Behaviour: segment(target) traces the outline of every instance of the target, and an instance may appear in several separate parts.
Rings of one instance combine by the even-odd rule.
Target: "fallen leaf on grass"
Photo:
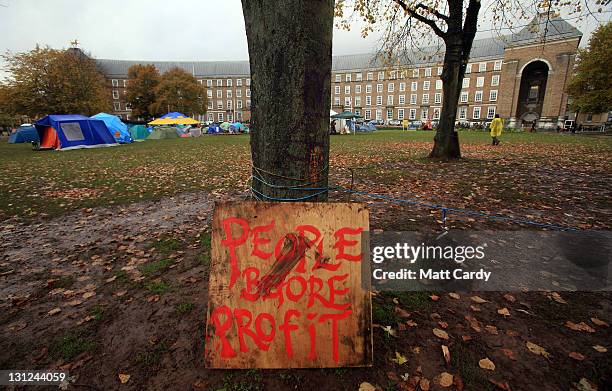
[[[398,352],[396,350],[395,355],[396,356],[393,360],[392,358],[391,361],[395,362],[399,365],[402,365],[408,361],[407,358]]]
[[[515,297],[510,294],[506,294],[502,297],[504,297],[504,299],[511,303],[514,303],[516,301]]]
[[[117,376],[119,376],[119,381],[120,379],[121,384],[124,384],[128,382],[131,376],[132,375],[127,374],[123,374],[121,373]]]
[[[397,332],[390,326],[382,326],[384,327],[380,327],[390,335],[394,337],[397,337]]]
[[[450,387],[453,383],[453,375],[447,372],[444,372],[440,374],[433,380],[437,383],[442,387]]]
[[[429,380],[425,378],[421,378],[419,383],[419,387],[420,387],[422,391],[429,391],[430,389],[430,382]]]
[[[586,357],[580,353],[576,352],[570,352],[568,355],[569,357],[574,359],[578,361],[583,361]]]
[[[593,328],[584,322],[581,322],[577,324],[571,321],[566,321],[565,325],[566,327],[575,331],[581,331],[585,332],[594,333],[595,331]]]
[[[84,318],[78,321],[77,324],[77,325],[81,325],[82,324],[90,321],[94,319],[95,317],[91,315],[89,315]]]
[[[480,307],[479,307],[475,305],[470,305],[470,309],[475,312],[479,312],[481,311]]]
[[[578,390],[581,391],[597,391],[598,387],[594,384],[585,378],[580,378],[582,379],[578,382],[580,383],[575,384]]]
[[[109,283],[112,282],[116,280],[117,276],[116,275],[114,276],[109,278],[105,280],[107,282],[105,283]]]
[[[410,313],[401,308],[397,306],[395,308],[395,313],[400,317],[404,318],[408,318],[412,315]]]
[[[124,296],[127,292],[127,290],[120,290],[122,291],[118,291],[113,294],[115,296],[119,297]]]
[[[362,382],[359,387],[359,391],[376,391],[377,389],[376,387],[371,384],[367,382]]]
[[[605,327],[609,327],[609,324],[607,323],[606,322],[594,317],[592,317],[591,320],[595,325]]]
[[[446,345],[442,345],[441,348],[442,348],[443,356],[447,364],[450,364],[450,352],[447,346]]]
[[[478,296],[472,296],[470,299],[474,302],[480,304],[487,303],[488,301]]]
[[[77,299],[75,300],[73,300],[67,303],[67,305],[71,306],[75,307],[73,306],[77,306],[83,303],[82,302],[82,301]]]
[[[431,295],[430,297],[432,301],[438,301],[440,297],[436,295]]]
[[[147,302],[156,302],[160,300],[160,296],[158,295],[152,295],[147,298]]]
[[[61,312],[61,308],[57,307],[49,311],[48,312],[47,314],[50,316],[54,315]]]
[[[594,349],[599,352],[602,353],[603,353],[607,352],[607,348],[604,347],[600,345],[594,345],[593,348]]]
[[[436,328],[433,329],[433,334],[437,336],[437,337],[445,340],[449,338],[448,333],[443,330]]]
[[[23,329],[27,326],[27,322],[23,320],[15,323],[13,323],[7,326],[6,330],[14,332],[19,331]]]
[[[458,300],[460,299],[460,295],[454,292],[452,292],[447,295],[453,299]]]
[[[509,349],[501,349],[502,353],[504,353],[504,355],[511,360],[515,361],[517,360],[515,355],[514,351],[513,351]]]
[[[82,297],[84,298],[82,299],[87,299],[92,297],[96,295],[95,291],[88,291],[90,292],[85,292]]]
[[[498,381],[494,379],[489,379],[489,382],[496,386],[498,388],[505,391],[511,391],[511,389],[508,383],[507,382],[499,381]]]
[[[567,302],[561,297],[559,293],[555,292],[552,292],[549,297],[553,299],[555,301],[561,304],[567,304]]]
[[[444,329],[448,328],[448,323],[443,321],[439,321],[438,324],[442,329]]]
[[[407,326],[412,327],[417,327],[418,325],[417,323],[412,320],[408,320],[406,323]]]
[[[541,355],[546,358],[549,358],[550,354],[542,347],[538,345],[528,341],[526,343],[527,348],[533,353],[537,355]]]
[[[479,360],[479,367],[484,369],[494,371],[495,369],[495,365],[491,360],[487,358],[482,358],[484,359]]]
[[[497,310],[498,314],[505,316],[503,317],[508,317],[510,316],[510,312],[509,311],[506,307],[502,308]]]
[[[467,335],[463,335],[462,338],[463,341],[466,342],[471,340],[472,338],[471,336]]]

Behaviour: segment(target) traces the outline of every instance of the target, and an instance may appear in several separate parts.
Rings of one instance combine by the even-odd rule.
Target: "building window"
[[[434,98],[434,103],[437,104],[441,104],[442,96],[442,94],[440,93],[435,93]]]
[[[423,108],[422,110],[421,108],[421,120],[427,120],[428,116],[428,110],[427,108]]]
[[[496,60],[494,63],[494,70],[496,71],[500,71],[502,67],[502,60]]]
[[[219,122],[223,122],[224,120],[224,113],[218,113],[218,120]]]
[[[123,81],[123,87],[127,87],[128,83],[128,81],[129,80],[125,79]],[[202,80],[199,80],[200,84],[202,84]]]
[[[247,110],[248,109],[252,108],[251,107],[251,100],[247,100],[246,103]]]
[[[233,123],[233,115],[232,113],[228,113],[227,120],[227,121],[231,123],[232,121]]]
[[[223,104],[221,100],[218,100],[217,103],[217,108],[218,110],[222,110],[223,108]]]
[[[242,79],[237,79],[236,81],[237,87],[241,87],[242,85]]]
[[[388,95],[387,98],[387,104],[388,106],[392,106],[394,103],[394,96],[392,95]]]
[[[213,108],[214,103],[211,101],[209,101],[207,105],[207,108],[210,110],[214,109]]]
[[[475,94],[474,101],[477,102],[482,102],[483,92],[481,91],[476,91]]]
[[[226,106],[227,110],[232,110],[233,107],[232,102],[231,100],[227,100],[226,102]]]
[[[341,74],[336,74],[335,77],[335,82],[339,83],[340,81],[341,83]]]
[[[212,113],[208,113],[207,115],[208,121],[212,122],[213,120],[214,122],[214,114]]]
[[[481,111],[481,107],[474,107],[473,110],[473,114],[472,118],[475,119],[480,119]]]
[[[226,83],[227,87],[232,87],[233,83],[232,84],[232,79],[227,79]]]
[[[493,75],[491,81],[491,86],[497,86],[499,85],[500,77],[499,75]]]
[[[207,90],[207,96],[208,98],[212,98],[213,97],[212,90]]]
[[[425,104],[429,104],[429,94],[423,94],[422,97],[422,102],[420,103]]]
[[[222,92],[221,90],[217,90],[217,98],[222,98]]]
[[[436,80],[436,90],[438,90],[442,89],[443,85],[443,84],[442,80]]]
[[[398,120],[403,120],[404,118],[404,109],[398,109]]]
[[[362,73],[357,73],[356,76],[356,80],[357,82],[361,82],[362,80]]]
[[[250,86],[251,84],[251,80],[252,79],[248,78],[246,80],[246,86]]]
[[[373,80],[373,74],[372,72],[368,72],[367,75],[367,80]]]
[[[246,97],[250,97],[251,95],[251,91],[250,89],[246,89]]]
[[[242,97],[242,91],[241,89],[237,89],[236,92],[236,97],[240,97],[238,98]]]
[[[393,118],[393,110],[391,109],[387,109],[386,114],[387,121],[388,120],[392,120]]]
[[[419,69],[417,68],[418,69],[413,69],[413,75],[411,76],[415,77],[419,77]]]
[[[431,81],[427,80],[423,82],[423,90],[424,90],[428,91],[430,88],[430,82]]]
[[[114,90],[113,89],[112,94],[113,99],[119,99],[119,94],[118,90]]]
[[[114,104],[114,110],[116,111],[120,111],[121,109],[121,107],[120,102],[113,102]]]
[[[434,120],[438,120],[440,117],[440,109],[438,108],[434,108],[433,113],[433,118]]]
[[[377,84],[376,91],[378,93],[384,92],[383,91],[383,84]]]
[[[341,94],[340,93],[340,86],[338,85],[337,84],[334,88],[334,93],[337,95]]]
[[[411,94],[410,99],[410,104],[412,105],[416,105],[417,101],[417,94]]]
[[[460,107],[459,110],[459,119],[464,120],[466,119],[467,112],[467,108],[465,107]]]
[[[346,74],[345,77],[345,81],[347,82],[351,82],[352,80],[352,75],[350,74]]]
[[[376,112],[376,120],[382,120],[382,109],[377,109]]]
[[[416,118],[416,109],[410,109],[409,112],[409,119],[411,120],[415,120]]]
[[[466,65],[466,69],[465,73],[468,74],[470,74],[472,71],[472,65],[471,63]]]
[[[381,106],[383,101],[382,96],[377,96],[376,99],[376,104],[377,106]]]
[[[390,74],[390,79],[395,80],[397,77],[397,71],[393,70],[395,71],[391,71]]]
[[[432,73],[431,68],[425,68],[425,77],[431,77]]]
[[[394,92],[394,83],[389,83],[388,86],[388,92]]]
[[[400,73],[400,77],[401,79],[405,79],[406,77],[406,71],[404,70],[403,69]]]
[[[361,94],[362,90],[362,86],[360,85],[356,85],[355,88],[355,93],[357,94]]]
[[[479,72],[485,72],[487,69],[487,63],[485,62],[481,62],[483,63],[479,63]]]
[[[116,79],[112,79],[112,86],[114,87],[118,87],[119,83],[118,85],[118,80]]]
[[[371,106],[371,96],[366,96],[366,106]]]
[[[477,87],[483,87],[484,85],[484,77],[477,77],[476,86]]]
[[[340,97],[335,97],[334,100],[334,105],[336,106],[340,106]]]
[[[351,90],[350,86],[345,86],[344,93],[346,94],[350,94],[350,90]]]
[[[497,101],[498,91],[496,90],[491,90],[490,93],[489,99],[492,103],[493,102]]]
[[[226,97],[228,98],[232,98],[232,90],[226,90]]]
[[[406,83],[403,82],[399,84],[399,90],[400,92],[404,92],[406,89]]]
[[[213,86],[213,82],[212,79],[207,79],[206,81],[207,87],[211,87]]]
[[[463,103],[467,103],[468,101],[469,96],[469,92],[463,91],[460,96],[460,102]]]
[[[373,85],[369,84],[367,85],[366,86],[366,93],[371,93],[372,91],[372,86]]]
[[[380,71],[379,73],[378,71],[377,79],[381,81],[384,80],[384,71]]]
[[[355,104],[356,107],[360,107],[361,105],[361,97],[357,96],[354,98]]]
[[[223,84],[221,79],[217,79],[216,82],[217,87],[221,87]]]
[[[442,75],[443,71],[443,67],[438,67],[437,70],[437,74],[438,76]]]
[[[364,118],[367,120],[371,119],[371,110],[369,109],[365,109],[364,112]]]
[[[345,97],[344,105],[348,107],[352,106],[351,105],[351,97]]]
[[[399,103],[400,105],[404,105],[405,103],[405,95],[399,95]]]
[[[468,78],[464,78],[462,84],[462,88],[469,88],[470,83],[470,79]]]
[[[487,119],[493,119],[495,117],[496,107],[494,106],[489,106],[487,112]]]
[[[416,82],[412,82],[411,85],[411,91],[417,91],[418,85],[418,83]]]
[[[354,111],[357,116],[360,116],[361,114],[361,110],[359,109],[355,109]]]

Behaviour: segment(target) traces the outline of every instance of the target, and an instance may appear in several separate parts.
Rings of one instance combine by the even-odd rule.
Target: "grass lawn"
[[[570,208],[610,207],[609,186],[612,138],[543,133],[505,133],[498,148],[490,147],[488,133],[464,131],[460,135],[464,160],[455,164],[432,162],[425,158],[431,147],[433,133],[424,131],[403,132],[398,130],[385,130],[373,133],[332,137],[330,171],[331,183],[348,187],[353,174],[355,190],[414,198],[461,207],[496,212],[509,209],[525,209],[524,213],[534,214],[530,209],[559,211],[566,203]],[[249,136],[207,136],[202,138],[147,141],[118,147],[57,152],[33,152],[28,144],[0,144],[0,221],[14,216],[24,217],[54,216],[82,208],[124,204],[192,191],[205,190],[221,194],[247,191],[250,172]],[[593,225],[597,216],[588,213],[577,216],[579,224]],[[557,213],[562,223],[570,223],[572,219]],[[331,194],[341,200],[347,197]]]

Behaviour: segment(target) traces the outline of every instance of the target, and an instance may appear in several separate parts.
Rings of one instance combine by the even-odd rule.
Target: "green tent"
[[[355,114],[349,111],[344,111],[344,112],[329,116],[333,119],[348,119],[359,118],[363,118],[362,116]]]
[[[148,139],[172,139],[179,138],[176,128],[172,127],[161,126],[154,129],[152,133],[146,138]]]
[[[130,135],[134,140],[142,140],[146,139],[149,135],[149,131],[147,130],[146,126],[142,125],[134,125],[129,129]]]

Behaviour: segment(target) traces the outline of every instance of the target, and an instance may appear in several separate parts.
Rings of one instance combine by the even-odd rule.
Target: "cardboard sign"
[[[217,204],[214,215],[212,239],[212,261],[209,284],[209,302],[206,334],[205,363],[208,368],[290,368],[360,366],[372,366],[371,294],[361,287],[361,263],[368,254],[362,248],[362,233],[369,231],[369,215],[364,205],[355,203],[277,203],[229,202]]]

